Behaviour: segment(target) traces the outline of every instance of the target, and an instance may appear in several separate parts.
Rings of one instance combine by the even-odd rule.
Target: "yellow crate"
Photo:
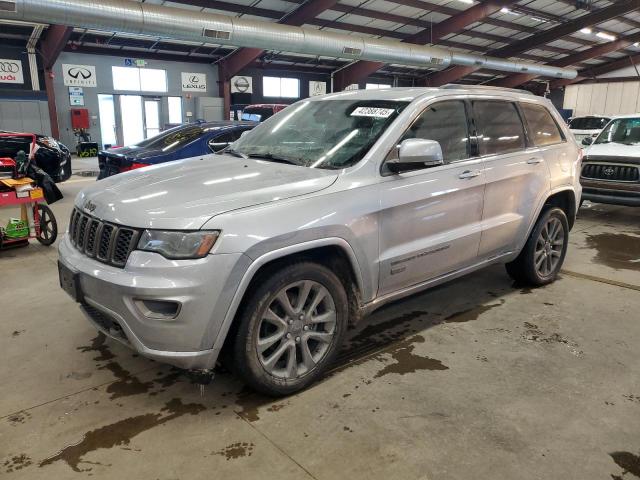
[[[40,188],[36,188],[30,191],[30,198],[35,200],[36,199],[40,199],[44,198],[43,190]]]

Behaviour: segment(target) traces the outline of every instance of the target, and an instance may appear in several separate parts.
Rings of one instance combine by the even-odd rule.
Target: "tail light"
[[[129,166],[121,166],[119,170],[120,170],[120,174],[121,173],[149,166],[149,164],[136,162],[132,162]]]

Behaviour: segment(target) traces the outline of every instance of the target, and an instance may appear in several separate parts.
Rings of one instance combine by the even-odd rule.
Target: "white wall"
[[[568,85],[565,90],[563,109],[573,109],[573,115],[578,116],[592,114],[602,114],[607,115],[640,113],[640,81],[632,81],[630,82],[615,82]]]

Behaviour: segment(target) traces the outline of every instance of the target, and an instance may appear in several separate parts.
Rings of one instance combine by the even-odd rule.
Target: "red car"
[[[252,104],[254,105],[249,105],[243,109],[242,114],[241,120],[248,121],[261,122],[272,116],[276,113],[282,110],[288,106],[287,104]]]

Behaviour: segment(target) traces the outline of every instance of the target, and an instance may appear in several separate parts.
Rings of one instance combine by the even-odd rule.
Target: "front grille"
[[[69,230],[69,236],[72,243],[79,251],[90,257],[94,257],[100,262],[123,268],[127,261],[129,255],[136,246],[140,234],[140,230],[104,222],[84,213],[75,208],[71,215]]]
[[[582,169],[582,178],[599,180],[623,182],[638,182],[640,177],[638,167],[613,164],[585,163]]]

